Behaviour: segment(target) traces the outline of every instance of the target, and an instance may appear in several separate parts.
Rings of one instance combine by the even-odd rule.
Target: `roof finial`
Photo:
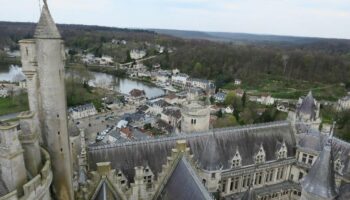
[[[47,6],[47,0],[43,0],[45,6]]]

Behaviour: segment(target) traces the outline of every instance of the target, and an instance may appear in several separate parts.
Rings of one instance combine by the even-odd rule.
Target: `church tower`
[[[51,16],[46,0],[44,0],[44,4],[41,15],[34,34],[34,40],[26,40],[20,41],[23,69],[26,74],[31,75],[28,79],[28,90],[29,102],[31,111],[37,113],[41,131],[43,144],[48,151],[51,157],[52,168],[54,177],[53,180],[53,190],[58,200],[74,200],[72,177],[72,163],[70,151],[67,121],[67,111],[65,88],[65,76],[64,67],[65,61],[64,44],[60,34]]]

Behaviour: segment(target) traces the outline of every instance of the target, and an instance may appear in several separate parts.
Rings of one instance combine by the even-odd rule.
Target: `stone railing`
[[[0,197],[0,200],[33,200],[46,199],[50,199],[50,192],[49,188],[52,182],[53,174],[52,176],[50,156],[47,151],[42,148],[41,151],[44,162],[45,162],[39,174],[37,175],[25,184],[23,186],[23,194],[19,196],[17,190],[13,191],[6,195],[2,197]]]

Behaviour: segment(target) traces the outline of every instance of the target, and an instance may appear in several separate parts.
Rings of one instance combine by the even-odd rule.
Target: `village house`
[[[90,104],[81,105],[69,108],[68,110],[69,114],[70,117],[75,120],[87,117],[92,116],[97,114],[97,111],[95,107],[92,103],[88,103]]]
[[[169,81],[169,74],[166,72],[160,71],[162,72],[158,72],[156,76],[156,80],[157,82],[166,83]]]
[[[162,99],[152,102],[149,103],[150,107],[149,111],[151,111],[149,112],[155,115],[160,115],[164,109],[172,105],[170,104],[164,100]]]
[[[230,107],[232,106],[227,106],[227,107],[223,109],[223,113],[232,114],[234,112],[234,108]]]
[[[146,95],[144,90],[134,89],[129,92],[129,95],[125,96],[127,101],[130,103],[135,104],[139,104],[145,101],[146,99]]]
[[[171,78],[172,84],[180,87],[185,87],[189,78],[190,77],[186,74],[181,73],[177,74],[172,73],[174,74]]]
[[[336,106],[337,106],[337,110],[349,110],[350,108],[350,95],[346,96],[338,100],[338,102]]]
[[[126,139],[130,139],[130,141],[133,137],[132,131],[131,131],[129,127],[124,127],[126,128],[121,128],[120,131],[121,138],[122,137]]]
[[[1,98],[5,98],[9,96],[9,89],[3,85],[0,85],[0,96]]]
[[[226,98],[226,94],[222,92],[219,92],[217,93],[213,96],[215,100],[215,102],[220,103],[224,102],[225,98]]]
[[[136,60],[140,59],[146,56],[146,54],[147,54],[145,50],[142,50],[134,49],[130,51],[130,58]]]
[[[180,123],[181,119],[181,113],[180,109],[176,108],[166,108],[161,114],[161,120],[162,120],[174,127],[178,127]]]
[[[235,79],[234,84],[235,85],[241,85],[242,81],[239,79]]]
[[[272,97],[270,96],[272,95],[263,94],[265,95],[262,95],[259,99],[258,97],[257,102],[262,104],[265,105],[273,105],[275,101],[276,100]]]

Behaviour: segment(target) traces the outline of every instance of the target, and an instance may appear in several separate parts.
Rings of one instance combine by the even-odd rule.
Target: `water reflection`
[[[0,66],[0,69],[4,69],[0,71],[0,81],[18,82],[25,80],[25,76],[22,71],[22,68],[16,65],[10,65],[7,69],[7,67]]]
[[[160,96],[165,93],[163,89],[149,85],[143,82],[138,81],[125,78],[118,78],[112,75],[107,74],[103,73],[93,72],[89,72],[90,76],[88,77],[90,78],[89,85],[94,86],[108,88],[120,92],[124,94],[128,94],[132,89],[137,89],[144,90],[148,98],[152,98]],[[5,81],[18,82],[25,79],[25,76],[22,71],[22,68],[16,65],[12,65],[7,67],[0,66],[1,71],[0,72],[0,81]],[[74,74],[74,76],[78,76],[80,74],[70,69],[66,71],[67,76]]]
[[[113,90],[120,92],[124,94],[128,94],[131,90],[136,88],[137,89],[144,90],[148,98],[151,98],[163,95],[165,93],[163,89],[149,85],[146,84],[142,82],[129,79],[122,78],[118,78],[112,75],[106,74],[104,73],[92,72],[90,73],[93,75],[93,79],[88,83],[92,86],[95,86],[109,88],[113,88]]]

